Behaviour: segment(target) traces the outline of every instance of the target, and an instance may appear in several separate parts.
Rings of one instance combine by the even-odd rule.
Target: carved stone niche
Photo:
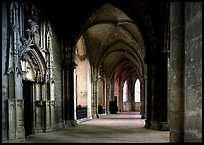
[[[31,62],[27,60],[21,60],[21,66],[23,74],[23,79],[26,80],[34,81],[35,79],[35,71],[33,67]]]
[[[23,74],[23,79],[25,80],[29,80],[37,83],[41,82],[42,84],[45,80],[46,64],[44,58],[41,53],[39,49],[33,46],[32,46],[29,51],[28,51],[22,55],[21,60],[21,66]]]
[[[31,46],[36,46],[34,47],[40,48],[40,40],[41,42],[40,35],[40,26],[39,19],[40,11],[35,7],[33,3],[29,2],[25,2],[24,4],[23,2],[24,10],[24,19],[23,24],[25,29],[23,35],[22,34],[20,41],[21,39],[22,46],[20,52],[21,56],[31,48]]]
[[[31,39],[32,39],[35,46],[39,48],[40,48],[40,39],[39,28],[39,24],[38,26],[37,22],[33,21],[32,19],[28,19],[28,21],[30,25],[30,31]]]

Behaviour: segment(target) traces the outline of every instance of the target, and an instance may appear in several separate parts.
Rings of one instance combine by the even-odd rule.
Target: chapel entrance
[[[32,89],[33,85],[31,81],[27,81],[23,80],[23,90],[24,106],[24,122],[25,132],[25,136],[31,135],[32,133],[33,123],[32,125],[33,119],[33,94],[32,96],[33,88]]]

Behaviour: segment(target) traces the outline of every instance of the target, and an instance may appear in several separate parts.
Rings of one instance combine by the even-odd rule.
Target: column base
[[[150,129],[157,130],[161,130],[162,124],[160,122],[154,121],[150,121],[151,123]]]
[[[151,125],[150,121],[146,119],[145,122],[145,126],[144,127],[148,129],[149,129],[149,128]]]
[[[95,118],[99,118],[99,114],[93,114],[92,116],[93,120]]]
[[[170,131],[170,141],[171,143],[178,142],[184,142],[184,135],[182,131]]]
[[[145,119],[146,118],[145,114],[141,114],[141,119]]]
[[[74,127],[78,126],[77,121],[75,120],[66,120],[64,126],[65,128],[70,127]]]
[[[170,127],[169,122],[161,122],[162,125],[161,130],[164,131],[169,131],[170,129]]]

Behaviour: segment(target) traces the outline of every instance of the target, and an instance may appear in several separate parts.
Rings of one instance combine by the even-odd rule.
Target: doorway
[[[23,80],[23,90],[24,106],[24,122],[25,132],[25,136],[31,135],[32,133],[33,123],[32,125],[33,117],[33,96],[32,94],[33,90],[32,86],[33,88],[33,83],[31,81],[27,81]]]

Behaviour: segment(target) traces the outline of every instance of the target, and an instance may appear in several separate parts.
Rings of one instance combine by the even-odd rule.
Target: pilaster
[[[170,115],[170,142],[183,142],[184,138],[184,88],[183,90],[184,84],[184,55],[185,57],[184,50],[184,3],[182,2],[171,2],[170,5],[170,75],[169,73],[171,79],[170,82],[169,107]]]

